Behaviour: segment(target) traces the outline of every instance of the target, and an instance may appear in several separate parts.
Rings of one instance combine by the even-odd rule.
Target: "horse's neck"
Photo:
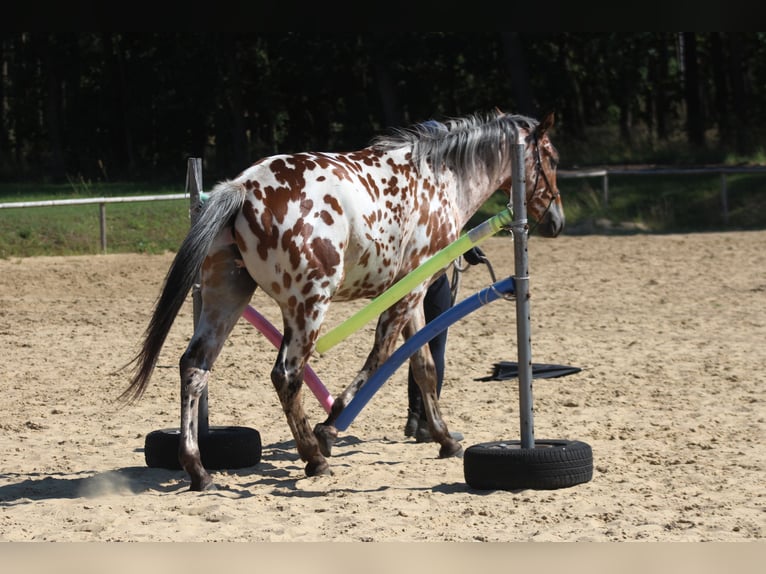
[[[503,184],[503,178],[499,178],[496,174],[488,174],[485,169],[479,167],[468,177],[461,178],[456,178],[455,192],[455,201],[460,219],[459,225],[461,229],[467,222],[482,206]],[[507,168],[510,172],[510,163]]]
[[[421,183],[428,182],[428,187],[439,189],[441,194],[446,194],[454,210],[457,229],[462,229],[467,222],[491,196],[496,191],[506,182],[510,181],[510,159],[506,158],[494,172],[489,173],[482,162],[478,162],[470,173],[464,174],[457,173],[447,169],[439,173],[432,172],[428,164],[416,166]],[[393,159],[392,165],[408,163],[407,153],[403,148],[386,152],[389,159]],[[380,163],[386,165],[390,162],[384,157]]]

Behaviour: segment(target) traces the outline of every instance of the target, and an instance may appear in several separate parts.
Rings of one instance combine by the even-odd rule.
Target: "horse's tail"
[[[210,193],[198,219],[191,228],[175,257],[166,276],[163,289],[156,303],[152,317],[144,335],[143,343],[139,352],[127,365],[133,365],[133,375],[129,386],[118,398],[130,403],[140,399],[146,389],[167,336],[188,294],[195,282],[205,259],[213,243],[223,228],[230,224],[244,202],[245,188],[232,180],[220,184]]]

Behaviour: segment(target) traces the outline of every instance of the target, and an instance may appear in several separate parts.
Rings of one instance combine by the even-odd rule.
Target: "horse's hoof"
[[[309,477],[325,475],[333,475],[332,471],[329,465],[326,461],[322,461],[317,463],[308,463],[305,468],[305,474]]]
[[[460,443],[451,439],[442,444],[439,453],[439,458],[462,457],[463,449]]]
[[[338,432],[336,428],[330,425],[326,425],[318,422],[314,429],[314,434],[318,441],[320,451],[325,457],[330,457],[331,455],[332,448],[338,436]]]
[[[192,479],[192,481],[189,490],[197,492],[210,491],[216,491],[217,489],[211,476],[206,477],[198,480]]]

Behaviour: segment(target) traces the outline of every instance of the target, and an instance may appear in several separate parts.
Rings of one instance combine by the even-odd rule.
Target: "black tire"
[[[521,441],[501,441],[477,444],[467,448],[464,454],[464,474],[467,484],[474,489],[485,490],[509,490],[532,489],[549,490],[569,487],[590,481],[593,473],[592,449],[588,444],[578,441],[556,440],[534,440],[534,448],[521,448]]]
[[[209,470],[234,469],[254,466],[260,462],[262,450],[261,437],[257,430],[245,427],[228,426],[226,427],[209,427],[209,433],[199,435],[199,442],[202,462],[204,467]],[[178,460],[178,453],[180,433],[178,429],[154,430],[145,437],[144,455],[147,466],[151,468],[163,468],[173,470],[182,469]]]

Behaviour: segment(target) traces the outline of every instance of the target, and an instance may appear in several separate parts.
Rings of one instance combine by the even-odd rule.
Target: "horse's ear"
[[[537,136],[541,137],[549,130],[554,126],[555,115],[553,111],[549,111],[545,116],[542,121],[538,125],[536,132]]]

